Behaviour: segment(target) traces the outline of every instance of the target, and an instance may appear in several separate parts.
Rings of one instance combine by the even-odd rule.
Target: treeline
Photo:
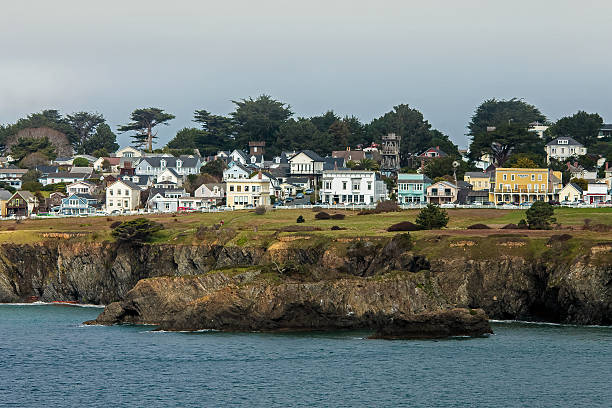
[[[451,155],[458,156],[457,146],[451,142],[448,136],[433,128],[423,117],[422,113],[404,104],[396,106],[391,111],[367,124],[362,122],[354,116],[340,116],[330,110],[318,116],[294,118],[291,108],[288,104],[273,99],[269,96],[263,95],[255,99],[250,98],[234,101],[235,110],[226,116],[212,114],[205,110],[195,110],[193,121],[200,126],[184,128],[167,144],[171,149],[198,148],[202,154],[212,155],[221,149],[228,150],[235,148],[245,149],[249,141],[266,141],[266,154],[272,156],[284,151],[310,149],[324,156],[334,150],[344,150],[347,146],[368,145],[373,142],[380,142],[382,135],[393,132],[402,136],[401,155],[403,160],[407,160],[411,153],[420,152],[432,146],[438,146]]]

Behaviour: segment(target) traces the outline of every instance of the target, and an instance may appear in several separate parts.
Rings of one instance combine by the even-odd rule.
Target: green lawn
[[[269,210],[265,215],[257,215],[251,210],[216,213],[168,214],[146,216],[163,224],[165,228],[154,240],[158,243],[195,243],[203,241],[210,242],[229,243],[241,246],[248,245],[266,245],[283,237],[291,236],[302,237],[322,237],[341,240],[359,237],[379,237],[395,235],[386,231],[390,225],[403,221],[414,221],[419,210],[407,210],[399,212],[357,216],[357,212],[346,210],[325,210],[330,213],[342,213],[346,215],[345,220],[314,220],[315,212],[309,209],[295,210],[283,210]],[[137,216],[129,217],[104,217],[25,220],[19,223],[12,220],[0,221],[0,242],[9,243],[32,243],[56,237],[45,237],[44,234],[67,233],[86,233],[85,237],[73,238],[78,240],[93,241],[112,240],[110,226],[113,222],[128,220]],[[463,236],[467,234],[476,235],[485,235],[495,231],[485,230],[465,230],[467,226],[477,223],[486,224],[494,228],[498,228],[509,223],[516,223],[525,216],[523,210],[471,209],[447,209],[450,218],[449,227],[441,231],[421,231],[414,233],[416,237],[442,233]],[[603,224],[612,225],[612,208],[559,208],[555,210],[556,219],[562,226],[573,227],[575,235],[587,235],[607,239],[612,238],[612,233],[597,233],[579,230],[585,219],[590,219],[592,224]],[[278,232],[281,228],[289,226],[317,227],[321,231],[288,232]],[[196,231],[200,226],[211,227],[196,239]],[[535,232],[529,231],[525,233],[537,235],[557,233],[555,231]],[[304,218],[306,223],[296,225],[296,219],[301,214]],[[338,226],[345,229],[332,232],[331,226]],[[223,226],[217,230],[211,226],[222,222]]]

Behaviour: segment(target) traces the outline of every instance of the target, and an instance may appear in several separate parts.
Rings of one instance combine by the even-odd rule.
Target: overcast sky
[[[82,110],[102,112],[113,128],[128,121],[130,112],[138,107],[159,106],[177,116],[170,126],[159,129],[160,143],[169,141],[180,127],[191,126],[194,109],[204,109],[223,115],[233,111],[232,100],[265,93],[290,104],[297,116],[310,116],[332,109],[341,115],[353,114],[366,122],[392,109],[395,104],[406,103],[422,111],[428,121],[461,146],[467,146],[466,125],[475,108],[486,98],[523,98],[539,107],[552,121],[581,109],[600,113],[607,122],[612,121],[612,21],[612,2],[602,1],[496,1],[458,0],[438,1],[230,0],[220,1],[206,0],[109,0],[94,2],[80,0],[2,1],[0,16],[0,123],[7,123],[42,109],[54,108],[66,113]],[[128,144],[128,135],[120,135],[119,143]]]

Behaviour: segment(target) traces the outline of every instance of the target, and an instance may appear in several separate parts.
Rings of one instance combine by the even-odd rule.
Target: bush
[[[375,210],[377,213],[388,212],[396,212],[401,211],[401,210],[397,202],[393,200],[384,200],[386,201],[381,201],[376,204]]]
[[[554,207],[548,203],[541,201],[535,201],[532,205],[525,213],[526,217],[526,222],[530,229],[550,229],[550,224],[555,222],[556,220],[553,215],[554,215]]]
[[[528,226],[527,222],[523,219],[521,219],[517,225],[517,228],[520,229],[527,229],[528,227]]]
[[[502,229],[519,229],[518,225],[513,223],[510,223],[506,225],[501,228]]]
[[[74,167],[89,167],[89,162],[87,159],[80,157],[78,157],[74,159],[72,165]]]
[[[278,232],[293,232],[312,231],[321,231],[321,228],[312,226],[302,226],[294,225],[296,226],[290,225],[292,226],[288,226],[282,227],[277,229]]]
[[[341,220],[345,219],[345,214],[337,213],[332,215],[331,214],[331,219],[337,220]]]
[[[404,221],[399,223],[391,225],[391,226],[387,228],[387,231],[391,232],[398,231],[417,231],[421,229],[419,226],[409,221]]]
[[[484,224],[475,224],[468,226],[467,229],[491,229],[490,227]]]
[[[258,215],[264,215],[266,213],[266,209],[265,206],[259,206],[255,208],[255,214]]]
[[[549,245],[556,243],[559,243],[567,241],[572,238],[572,236],[568,234],[562,234],[560,235],[552,235],[547,242],[548,246]]]
[[[333,231],[342,230],[346,230],[346,228],[340,227],[335,225],[331,227],[332,232]]]
[[[117,227],[122,224],[122,221],[116,221],[112,223],[111,222],[110,227],[111,229],[115,229]]]
[[[327,220],[331,218],[330,214],[326,213],[328,212],[320,211],[315,215],[315,219],[320,220]]]
[[[305,220],[302,215],[299,215],[296,221],[298,223],[304,223],[305,221]]]
[[[163,229],[163,225],[145,218],[135,218],[137,219],[122,222],[112,230],[112,236],[114,237],[120,242],[140,244],[150,241],[154,233],[155,233]]]
[[[448,224],[449,218],[446,211],[435,204],[429,203],[426,207],[422,208],[416,219],[416,224],[423,229],[440,229],[444,227]]]

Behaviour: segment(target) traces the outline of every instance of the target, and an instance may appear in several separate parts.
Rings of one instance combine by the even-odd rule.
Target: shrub
[[[74,158],[72,166],[75,167],[87,167],[89,166],[89,162],[87,159],[80,157]]]
[[[398,231],[417,231],[421,229],[419,226],[409,221],[404,221],[399,223],[391,225],[391,226],[387,228],[387,231],[391,232]]]
[[[255,214],[258,215],[264,215],[266,213],[266,209],[265,206],[259,206],[255,208]]]
[[[518,225],[513,223],[510,223],[506,225],[501,228],[502,229],[519,229]]]
[[[342,230],[346,230],[346,228],[340,227],[335,225],[331,227],[332,232],[333,231]]]
[[[475,224],[468,226],[467,229],[490,229],[490,227],[484,224]]]
[[[196,231],[195,235],[197,239],[202,240],[206,237],[206,232],[208,231],[208,227],[204,226],[199,226]]]
[[[320,211],[315,215],[315,219],[320,220],[327,220],[331,218],[330,214],[326,213],[328,212]]]
[[[121,222],[123,221],[116,221],[112,223],[111,223],[109,227],[112,229],[114,229],[123,223]]]
[[[526,222],[530,229],[550,229],[550,224],[555,222],[556,220],[553,215],[554,215],[554,207],[548,203],[541,201],[535,201],[532,205],[525,213],[526,217]]]
[[[343,220],[345,218],[345,214],[337,213],[332,215],[331,214],[331,219],[338,220]]]
[[[397,202],[393,200],[384,200],[386,201],[381,201],[376,204],[375,210],[377,213],[388,212],[396,212],[401,211],[401,210]]]
[[[562,234],[560,235],[552,235],[547,242],[548,246],[549,245],[556,243],[559,243],[567,241],[572,238],[572,236],[568,234]]]
[[[521,219],[517,225],[517,228],[520,229],[527,229],[528,227],[527,222],[523,219]]]
[[[128,242],[138,244],[145,243],[151,239],[153,234],[163,229],[163,225],[145,218],[135,218],[137,219],[122,222],[112,230],[112,236],[120,242]]]
[[[449,218],[446,211],[435,204],[429,203],[426,207],[422,208],[416,219],[416,224],[420,226],[423,229],[440,229],[444,227],[448,224]]]
[[[12,226],[7,227],[7,231],[15,231],[16,229],[16,228],[14,225]]]
[[[111,220],[112,222],[112,218],[108,217],[106,217],[106,221],[110,222]]]
[[[312,226],[302,226],[294,225],[296,226],[290,225],[292,226],[288,226],[282,227],[277,229],[278,232],[293,232],[312,231],[321,231],[321,228]]]
[[[305,220],[302,215],[299,215],[296,221],[298,223],[304,223],[305,221]]]

